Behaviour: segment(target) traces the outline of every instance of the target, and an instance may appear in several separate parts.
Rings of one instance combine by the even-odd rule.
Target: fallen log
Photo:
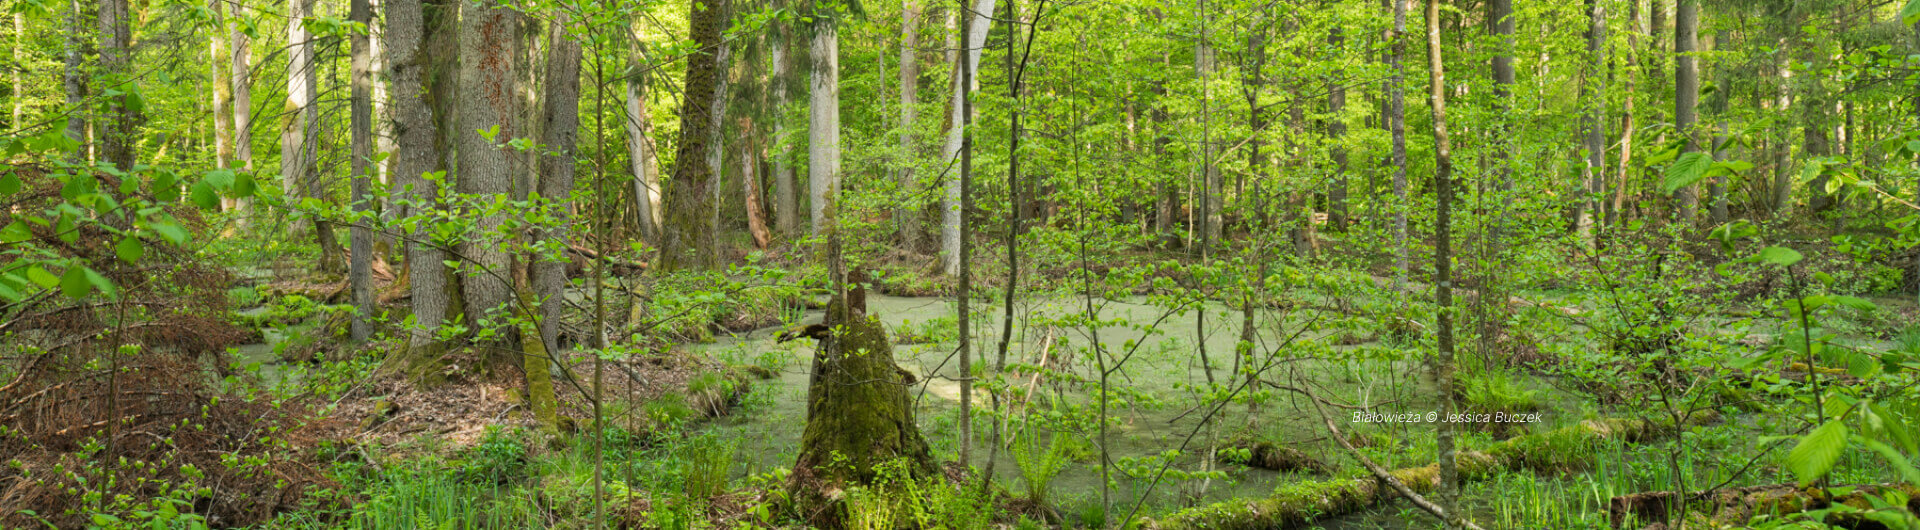
[[[1142,528],[1161,530],[1207,529],[1218,530],[1261,530],[1305,527],[1315,522],[1363,511],[1382,501],[1402,496],[1377,478],[1369,476],[1350,479],[1302,482],[1278,488],[1272,496],[1259,499],[1235,499],[1180,511],[1160,519],[1144,519]],[[1633,444],[1673,432],[1672,424],[1643,420],[1604,419],[1592,420],[1547,432],[1517,437],[1494,445],[1484,452],[1463,451],[1456,455],[1457,470],[1462,480],[1477,480],[1503,469],[1565,468],[1569,457],[1536,454],[1545,451],[1573,453],[1572,458],[1591,458],[1599,452],[1578,450],[1609,439]],[[1438,485],[1438,463],[1420,467],[1397,469],[1387,473],[1414,493],[1427,494]],[[1716,420],[1717,415],[1696,415],[1691,423],[1703,423]]]
[[[1842,504],[1861,509],[1873,509],[1872,497],[1882,497],[1891,492],[1899,492],[1908,499],[1906,504],[1897,508],[1906,510],[1907,515],[1920,514],[1920,488],[1905,484],[1856,486],[1840,488],[1798,488],[1790,483],[1693,492],[1686,497],[1687,519],[1680,525],[1670,525],[1678,493],[1671,491],[1644,492],[1614,497],[1609,501],[1609,520],[1612,528],[1620,529],[1631,523],[1652,523],[1642,528],[1669,528],[1674,526],[1716,528],[1745,526],[1757,516],[1785,516]],[[1882,528],[1886,527],[1854,513],[1835,513],[1823,522],[1834,526],[1852,528]]]

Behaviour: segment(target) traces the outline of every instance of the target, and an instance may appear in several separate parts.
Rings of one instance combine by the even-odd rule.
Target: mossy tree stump
[[[821,342],[814,359],[808,394],[807,421],[789,489],[796,509],[814,525],[827,528],[843,527],[844,495],[849,487],[873,485],[878,477],[877,466],[904,459],[912,480],[938,476],[938,470],[927,443],[917,428],[907,373],[896,365],[891,346],[881,322],[836,302],[828,309],[829,323],[840,322]]]

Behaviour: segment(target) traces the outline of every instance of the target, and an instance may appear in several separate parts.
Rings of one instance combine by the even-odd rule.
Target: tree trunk
[[[1334,165],[1334,172],[1328,191],[1328,216],[1329,230],[1337,232],[1344,231],[1349,223],[1348,192],[1348,154],[1343,142],[1348,127],[1343,117],[1346,103],[1345,79],[1342,71],[1335,70],[1328,85],[1328,110],[1332,115],[1328,120],[1327,130],[1330,144],[1330,156]],[[1336,26],[1331,28],[1328,38],[1329,47],[1340,51],[1344,46],[1344,30]]]
[[[427,32],[438,29],[429,24],[421,0],[386,0],[388,67],[396,97],[393,117],[397,148],[393,162],[399,185],[415,205],[405,214],[430,219],[437,217],[437,185],[423,176],[436,170],[441,158],[436,146],[439,134],[432,110],[424,96],[431,73],[433,55],[425,45]],[[414,325],[410,330],[404,354],[388,364],[401,369],[416,383],[426,383],[440,375],[437,366],[441,348],[436,338],[437,330],[447,319],[450,301],[444,252],[432,238],[431,223],[422,221],[407,237],[405,244],[407,274]]]
[[[712,268],[713,249],[707,248],[712,240],[702,235],[714,206],[708,188],[712,172],[706,161],[711,123],[709,119],[722,69],[717,57],[725,24],[727,4],[726,0],[707,2],[695,0],[691,2],[690,33],[697,50],[686,59],[687,67],[680,114],[681,136],[676,148],[675,169],[664,209],[666,222],[662,229],[660,264],[662,269],[668,271]]]
[[[1488,17],[1492,32],[1497,38],[1496,49],[1491,59],[1492,93],[1495,108],[1492,152],[1496,182],[1501,190],[1512,189],[1512,164],[1511,160],[1512,142],[1509,131],[1510,118],[1513,106],[1511,88],[1516,80],[1513,63],[1515,23],[1512,0],[1491,0],[1488,5],[1489,9]],[[1487,243],[1496,249],[1499,243],[1496,239]],[[1496,229],[1491,237],[1498,238],[1500,233]]]
[[[655,147],[647,133],[651,126],[647,101],[648,70],[653,66],[645,62],[642,45],[636,32],[629,31],[632,63],[624,80],[624,122],[627,152],[629,156],[636,221],[641,240],[658,244],[662,217],[661,202],[662,198]]]
[[[233,151],[232,164],[240,166],[244,172],[251,173],[254,168],[253,162],[251,106],[251,92],[252,82],[250,37],[241,29],[240,20],[247,16],[243,4],[235,1],[232,13],[235,23],[229,39],[231,54],[230,62]],[[250,199],[243,198],[237,207],[245,209]]]
[[[129,9],[128,0],[101,0],[98,5],[99,51],[99,62],[109,88],[132,93],[137,87],[130,71],[134,53],[131,43],[130,20],[132,14]],[[135,162],[134,137],[143,117],[135,108],[127,106],[127,95],[112,96],[106,100],[107,111],[102,120],[105,126],[100,137],[100,158],[123,171],[130,171]]]
[[[366,32],[355,32],[350,37],[350,75],[351,81],[350,98],[351,158],[350,165],[351,207],[361,220],[350,227],[350,262],[349,277],[352,304],[355,310],[350,323],[350,338],[355,342],[363,342],[371,336],[372,328],[370,320],[375,310],[372,287],[372,232],[367,215],[373,208],[370,161],[373,147],[372,84],[372,55],[369,45],[371,40]],[[350,0],[349,20],[365,25],[371,25],[372,15],[369,0]]]
[[[916,189],[914,168],[917,164],[917,140],[914,129],[917,110],[918,79],[920,74],[918,63],[918,26],[922,12],[918,0],[903,0],[902,33],[899,55],[900,114],[899,125],[901,131],[897,177],[900,197],[914,197]],[[919,210],[916,206],[917,201],[909,200],[900,202],[894,216],[903,248],[916,250],[920,245]]]
[[[1682,137],[1681,154],[1700,150],[1696,137],[1697,108],[1699,93],[1699,81],[1696,52],[1698,16],[1696,0],[1678,0],[1676,6],[1674,43],[1675,65],[1675,122],[1677,131]],[[1672,197],[1674,204],[1674,219],[1684,226],[1691,225],[1697,216],[1698,204],[1697,191],[1692,184],[1675,190]]]
[[[840,497],[829,492],[846,491],[850,486],[874,484],[879,475],[875,467],[904,459],[909,477],[894,477],[915,480],[939,476],[928,445],[917,428],[907,373],[897,365],[884,327],[879,320],[848,308],[844,298],[838,298],[829,305],[827,324],[838,331],[824,338],[813,360],[807,397],[807,418],[788,493],[812,528],[842,528]]]
[[[707,228],[704,234],[708,255],[704,258],[716,268],[721,263],[719,237],[721,231],[720,214],[723,204],[724,155],[729,134],[724,125],[730,99],[730,85],[732,53],[731,41],[722,40],[718,46],[716,71],[717,79],[713,96],[714,100],[708,114],[709,130],[709,141],[705,155],[705,161],[709,168],[709,179],[708,186],[712,207],[708,209]],[[721,23],[724,28],[728,20],[723,18]]]
[[[758,147],[747,142],[741,142],[740,162],[744,201],[749,233],[757,249],[766,249],[771,242],[772,234],[769,229],[761,195],[762,187],[760,183],[757,169],[760,161]],[[743,129],[751,130],[751,120],[743,122]]]
[[[81,164],[86,158],[89,148],[85,141],[87,126],[83,109],[87,92],[86,77],[82,70],[87,40],[83,30],[84,8],[81,0],[70,0],[68,24],[65,43],[62,81],[66,112],[65,135],[78,146],[68,156],[68,163]],[[236,53],[245,46],[243,41],[236,41]]]
[[[14,36],[12,55],[13,65],[10,72],[10,80],[12,107],[11,117],[7,128],[16,130],[23,127],[25,116],[25,91],[22,76],[27,64],[25,45],[27,31],[24,13],[16,11],[12,17]],[[217,58],[219,46],[217,32],[212,39],[212,53]],[[218,8],[216,6],[212,12],[216,28],[218,27],[220,19]],[[218,66],[216,61],[214,68],[214,79],[218,79]],[[217,93],[215,97],[215,106],[220,104]],[[218,125],[216,119],[216,130]]]
[[[1607,95],[1605,80],[1607,27],[1605,9],[1599,0],[1587,0],[1589,24],[1586,33],[1589,65],[1584,78],[1586,87],[1583,91],[1590,105],[1586,121],[1585,147],[1587,152],[1583,169],[1583,182],[1577,187],[1579,199],[1574,204],[1574,231],[1580,240],[1591,246],[1597,231],[1593,219],[1600,214],[1599,195],[1604,189],[1603,179],[1606,172],[1605,154],[1607,149],[1604,133]]]
[[[1389,126],[1391,130],[1393,173],[1392,182],[1394,197],[1394,226],[1395,264],[1394,289],[1396,293],[1404,292],[1409,272],[1408,225],[1408,214],[1409,202],[1408,193],[1405,132],[1405,66],[1404,62],[1407,7],[1409,0],[1390,0],[1393,4],[1393,28],[1391,36],[1391,53],[1389,62],[1393,74],[1389,82]]]
[[[545,121],[541,143],[550,152],[538,156],[540,176],[538,189],[540,197],[550,205],[554,226],[536,236],[559,250],[569,248],[567,241],[574,221],[572,215],[576,148],[579,125],[580,72],[583,52],[581,44],[572,37],[568,28],[569,18],[563,13],[550,23],[546,83],[542,114]],[[561,352],[559,333],[565,307],[568,262],[539,259],[532,264],[531,275],[540,314],[537,338],[522,338],[530,343],[537,339],[550,356]],[[542,382],[530,379],[536,374],[528,373],[530,389]],[[551,379],[544,384],[552,386]]]
[[[774,157],[773,169],[775,222],[780,233],[789,236],[798,234],[800,216],[790,142],[779,141],[780,150]],[[777,32],[772,38],[769,52],[771,57],[771,72],[768,88],[774,92],[774,139],[785,139],[787,135],[787,124],[786,113],[789,102],[790,62],[788,58],[788,39],[784,32]]]
[[[209,79],[215,150],[215,168],[230,171],[233,152],[233,122],[228,112],[228,106],[232,96],[232,78],[225,74],[231,65],[223,54],[221,29],[225,23],[223,1],[209,0],[208,5],[213,28],[209,33]],[[233,199],[222,197],[223,208],[231,211],[236,205]],[[15,123],[19,123],[19,108],[16,104]],[[15,87],[19,86],[17,69]],[[16,62],[21,60],[16,49]]]
[[[457,192],[482,200],[506,199],[511,193],[515,177],[509,151],[501,146],[527,129],[516,114],[518,94],[512,68],[518,42],[519,14],[498,1],[460,4],[460,63],[457,140]],[[498,338],[494,341],[511,347],[515,328],[502,325],[510,313],[514,289],[510,278],[512,258],[504,249],[514,238],[502,232],[507,212],[484,213],[471,209],[458,214],[474,219],[473,231],[460,244],[459,252],[463,260],[462,296],[468,328],[479,331],[490,326]]]
[[[953,90],[945,142],[942,152],[942,162],[955,163],[961,149],[962,135],[961,126],[969,118],[963,115],[965,104],[977,87],[977,83],[967,84],[962,82],[960,72],[965,71],[977,71],[980,58],[992,21],[991,16],[996,0],[976,0],[971,17],[965,25],[964,36],[965,48],[954,56],[955,73],[952,84]],[[962,199],[959,178],[943,178],[945,192],[942,204],[942,263],[944,274],[956,277],[960,272]]]
[[[809,121],[808,140],[809,172],[808,176],[811,228],[814,234],[823,235],[828,210],[838,198],[840,183],[839,78],[838,23],[829,15],[816,15],[810,47],[811,70],[809,98]]]
[[[1433,115],[1432,126],[1434,138],[1436,207],[1435,232],[1435,265],[1434,282],[1436,290],[1438,352],[1434,368],[1437,391],[1440,395],[1440,417],[1448,417],[1457,410],[1453,389],[1454,372],[1453,361],[1454,353],[1451,254],[1452,163],[1445,111],[1446,93],[1440,26],[1440,0],[1427,0],[1426,7],[1429,71],[1429,102]],[[1444,421],[1436,423],[1439,466],[1438,501],[1457,519],[1448,521],[1448,528],[1456,527],[1459,512],[1456,508],[1458,476],[1456,466],[1453,422]]]
[[[1198,224],[1199,250],[1202,257],[1210,256],[1212,246],[1218,241],[1220,232],[1221,198],[1220,188],[1221,178],[1219,168],[1213,162],[1210,97],[1209,85],[1216,63],[1215,51],[1210,39],[1205,0],[1197,0],[1196,8],[1200,29],[1195,51],[1195,70],[1200,86],[1200,114],[1202,138],[1200,145],[1200,189],[1196,195],[1198,208],[1194,215]]]

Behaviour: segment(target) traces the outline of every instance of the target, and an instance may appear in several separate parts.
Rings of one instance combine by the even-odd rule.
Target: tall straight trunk
[[[1389,87],[1389,124],[1391,134],[1393,173],[1392,182],[1394,198],[1394,228],[1395,262],[1394,291],[1397,298],[1404,290],[1409,273],[1408,222],[1409,199],[1408,194],[1405,130],[1405,78],[1406,70],[1404,62],[1407,9],[1409,0],[1390,0],[1393,4],[1393,26],[1391,37],[1390,67],[1392,71]]]
[[[517,100],[519,96],[512,67],[518,42],[519,14],[496,0],[478,3],[460,3],[460,62],[457,141],[457,192],[490,200],[503,199],[512,194],[514,177],[511,153],[502,145],[521,134],[528,126],[519,120]],[[464,260],[461,292],[468,328],[478,331],[491,326],[499,340],[511,346],[516,329],[502,324],[512,311],[512,257],[505,250],[512,238],[501,232],[508,213],[470,211],[459,214],[475,219],[472,233],[460,243],[459,251]]]
[[[1626,78],[1622,93],[1625,101],[1622,110],[1620,150],[1612,200],[1608,202],[1605,223],[1609,228],[1625,225],[1626,214],[1624,202],[1629,184],[1634,130],[1636,82],[1640,66],[1638,60],[1638,49],[1642,32],[1635,30],[1627,32],[1626,58],[1620,62]],[[1638,2],[1629,1],[1627,18],[1629,24],[1639,26]]]
[[[64,129],[66,136],[78,146],[68,156],[68,163],[78,164],[84,161],[90,148],[85,144],[87,127],[84,108],[87,89],[85,74],[82,70],[87,40],[82,29],[85,12],[81,0],[70,0],[63,54],[62,88],[65,99],[64,111],[68,113]],[[236,51],[244,45],[236,42]]]
[[[637,26],[627,34],[630,42],[632,63],[624,80],[624,127],[629,158],[636,221],[641,240],[657,243],[662,217],[661,203],[662,197],[655,147],[648,134],[651,127],[647,96],[650,64],[646,64]]]
[[[967,218],[971,203],[972,124],[973,110],[972,94],[971,90],[960,99],[959,121],[953,125],[961,135],[956,185],[959,197],[957,209],[960,213],[957,223],[957,270],[958,284],[956,293],[958,340],[958,364],[960,376],[959,403],[959,436],[958,463],[962,469],[969,469],[973,439],[971,409],[972,370],[971,343],[972,332],[971,321],[970,223]],[[959,73],[959,86],[972,87],[977,83],[978,60],[968,60]],[[970,18],[964,26],[970,33],[983,19]],[[979,50],[968,50],[970,56]],[[979,14],[984,16],[992,11],[984,11]]]
[[[1433,366],[1437,391],[1440,395],[1440,418],[1450,417],[1457,408],[1453,390],[1454,370],[1453,361],[1454,353],[1451,248],[1452,161],[1445,113],[1446,91],[1440,25],[1440,0],[1427,0],[1426,7],[1429,78],[1429,101],[1433,116],[1432,122],[1435,162],[1434,188],[1436,192],[1435,247],[1435,270],[1433,282],[1436,288],[1438,353]],[[1455,458],[1455,442],[1452,421],[1436,422],[1439,475],[1438,497],[1450,515],[1447,526],[1453,529],[1460,517],[1457,501],[1458,479]]]
[[[231,76],[225,75],[231,64],[224,60],[221,29],[225,22],[223,2],[216,0],[209,0],[208,6],[213,28],[209,33],[209,79],[215,150],[215,168],[230,170],[233,152],[233,123],[228,112],[228,105],[232,97]],[[224,206],[230,210],[234,205],[231,199],[223,198]],[[15,123],[19,121],[17,109]]]
[[[1606,142],[1604,130],[1607,112],[1605,100],[1607,96],[1605,71],[1607,59],[1604,47],[1607,39],[1607,32],[1605,8],[1600,0],[1587,0],[1589,24],[1586,34],[1589,67],[1584,78],[1586,86],[1583,92],[1589,105],[1586,121],[1585,147],[1587,152],[1583,169],[1583,182],[1577,187],[1579,199],[1574,204],[1574,227],[1577,237],[1590,245],[1597,231],[1594,225],[1594,217],[1601,214],[1597,198],[1604,188],[1603,180],[1606,173]]]
[[[1675,72],[1675,123],[1678,134],[1682,137],[1682,154],[1699,150],[1697,139],[1699,135],[1694,129],[1697,121],[1697,107],[1699,95],[1699,79],[1696,53],[1698,16],[1696,0],[1677,0],[1675,18],[1674,52],[1676,61]],[[1673,194],[1675,221],[1689,226],[1695,220],[1698,207],[1698,195],[1693,185],[1678,188]]]
[[[1808,39],[1798,43],[1803,61],[1810,65],[1807,74],[1800,84],[1804,91],[1799,100],[1803,120],[1802,127],[1803,135],[1802,162],[1832,154],[1831,139],[1828,134],[1834,129],[1829,115],[1833,114],[1833,104],[1820,72],[1826,65],[1825,55],[1819,52],[1819,44]],[[1817,216],[1834,208],[1837,203],[1826,190],[1829,177],[1823,172],[1808,183],[1809,192],[1808,213]]]
[[[352,210],[364,220],[350,226],[350,257],[349,278],[352,303],[355,310],[350,322],[350,338],[355,342],[363,342],[371,336],[371,319],[375,308],[372,289],[373,234],[365,215],[372,212],[374,200],[371,183],[371,158],[373,153],[372,70],[372,52],[369,45],[371,40],[367,32],[355,32],[350,37],[350,58],[351,200]],[[371,25],[372,15],[369,0],[350,0],[349,20],[365,25]]]
[[[1196,195],[1198,207],[1194,217],[1200,225],[1197,230],[1201,257],[1209,256],[1213,245],[1219,239],[1221,207],[1220,203],[1220,170],[1213,162],[1210,97],[1209,83],[1216,64],[1215,50],[1210,41],[1206,0],[1197,0],[1196,13],[1199,19],[1200,29],[1195,51],[1195,69],[1200,87],[1199,101],[1202,138],[1200,145],[1200,188]]]
[[[914,170],[917,160],[917,139],[913,130],[917,112],[917,97],[919,72],[918,59],[918,32],[921,10],[918,0],[902,0],[901,42],[899,53],[899,125],[901,132],[899,140],[899,156],[903,159],[897,164],[899,197],[911,197],[915,195],[916,187]],[[918,201],[908,200],[900,204],[894,215],[902,247],[908,249],[918,249],[920,237],[919,209],[915,207]]]
[[[432,215],[438,193],[436,184],[423,177],[436,170],[441,156],[435,151],[438,132],[432,111],[425,98],[433,57],[425,45],[429,28],[421,0],[386,0],[388,73],[396,95],[393,118],[397,145],[393,161],[398,183],[415,205],[407,216]],[[411,307],[416,327],[408,336],[408,352],[430,359],[439,357],[434,339],[436,330],[446,320],[449,304],[444,251],[432,240],[431,223],[422,222],[408,234],[405,244]]]
[[[374,163],[374,182],[377,188],[393,193],[398,191],[393,186],[391,171],[395,147],[392,127],[391,100],[387,82],[382,79],[383,73],[388,71],[385,37],[388,25],[384,17],[377,17],[370,26],[370,37],[368,48],[371,59],[371,71],[376,73],[372,83],[371,97],[373,144],[373,153],[382,159]],[[383,220],[396,219],[401,211],[398,207],[385,203],[393,199],[387,198],[375,204]],[[377,236],[376,251],[385,254],[392,251],[393,235],[391,231],[384,231]],[[369,0],[369,8],[374,13],[380,13],[384,7],[383,0]]]
[[[25,47],[27,28],[24,13],[17,12],[12,15],[14,34],[14,40],[12,52],[13,66],[10,70],[10,81],[12,105],[11,119],[8,123],[8,128],[17,130],[23,126],[25,118],[25,98],[22,78],[27,62]],[[218,36],[213,37],[214,55],[218,55]],[[214,10],[214,18],[218,27],[219,12]]]
[[[572,38],[568,29],[569,17],[562,12],[550,24],[545,94],[541,114],[545,121],[541,143],[552,153],[543,153],[539,158],[539,196],[553,206],[551,213],[555,223],[551,229],[545,230],[537,237],[557,248],[567,248],[567,241],[573,221],[572,215],[576,147],[579,127],[580,72],[583,52],[581,44]],[[539,339],[550,354],[560,352],[559,329],[565,307],[565,291],[568,284],[567,262],[541,259],[534,262],[530,272],[535,293],[540,299]]]
[[[1266,33],[1262,26],[1266,13],[1261,13],[1261,17],[1246,37],[1241,79],[1242,95],[1248,107],[1248,128],[1251,134],[1246,144],[1248,172],[1257,172],[1266,165],[1266,154],[1263,150],[1266,144],[1262,137],[1267,125],[1264,109],[1259,100],[1265,91]],[[1236,176],[1236,195],[1245,206],[1244,177]],[[1267,215],[1266,211],[1249,211],[1244,217],[1249,221]],[[1329,84],[1329,90],[1338,90],[1336,82]]]
[[[711,178],[711,169],[706,163],[707,151],[715,147],[709,144],[710,115],[722,71],[718,58],[726,18],[727,2],[691,0],[690,33],[697,50],[686,59],[687,69],[680,113],[681,137],[676,149],[675,168],[664,208],[666,221],[662,229],[660,262],[663,269],[668,271],[711,268],[712,249],[706,247],[713,241],[703,235],[714,205],[708,188]]]
[[[945,142],[942,152],[942,161],[953,164],[960,155],[964,124],[970,121],[968,102],[977,88],[977,80],[962,80],[963,72],[976,71],[991,23],[995,0],[976,0],[971,15],[963,26],[964,48],[954,55],[955,72],[952,85],[953,90]],[[943,177],[945,194],[942,203],[942,264],[944,273],[949,276],[960,275],[961,225],[963,217],[962,200],[959,178]]]
[[[281,171],[284,186],[289,193],[327,203],[330,199],[317,171],[319,130],[321,125],[317,98],[318,70],[314,55],[314,36],[305,27],[304,20],[313,16],[314,0],[289,0],[288,126],[283,130]],[[342,269],[342,252],[331,222],[315,219],[312,224],[320,251],[319,270],[335,272]]]
[[[1511,158],[1512,142],[1509,136],[1509,117],[1513,108],[1511,88],[1515,83],[1514,56],[1514,38],[1515,24],[1512,0],[1491,0],[1488,4],[1489,11],[1488,16],[1492,32],[1497,38],[1496,49],[1491,59],[1492,94],[1495,108],[1495,123],[1492,150],[1496,183],[1503,191],[1512,187],[1512,165]],[[1497,247],[1498,241],[1489,241],[1492,245]],[[1496,229],[1493,238],[1499,235]]]
[[[231,50],[230,66],[233,139],[233,163],[250,174],[254,168],[253,161],[251,95],[252,82],[250,37],[243,31],[240,21],[247,16],[243,2],[233,2],[232,16],[235,20],[229,41]],[[245,208],[247,200],[243,198],[239,208]]]
[[[838,200],[840,180],[838,37],[838,23],[829,16],[821,16],[814,26],[809,48],[812,67],[809,88],[809,169],[808,180],[811,229],[817,235],[822,235],[830,203]]]
[[[1328,202],[1328,222],[1332,231],[1344,231],[1349,222],[1348,203],[1348,154],[1343,144],[1348,125],[1343,118],[1346,102],[1345,79],[1342,71],[1336,69],[1330,77],[1327,99],[1329,112],[1333,115],[1328,120],[1327,131],[1330,144],[1330,156],[1334,165],[1334,171],[1327,194]],[[1330,29],[1328,46],[1337,53],[1344,47],[1344,30],[1337,25]]]
[[[1155,216],[1154,223],[1155,233],[1161,242],[1177,241],[1176,224],[1177,193],[1169,184],[1169,180],[1164,173],[1154,177],[1154,206]],[[1150,89],[1156,97],[1149,113],[1153,126],[1155,137],[1153,143],[1153,160],[1162,161],[1167,159],[1167,149],[1173,141],[1168,131],[1167,88],[1167,81],[1164,77],[1154,81]],[[1159,69],[1163,72],[1171,72],[1170,55],[1163,53],[1160,60],[1166,67]]]
[[[724,155],[727,143],[728,133],[724,125],[730,99],[730,86],[732,51],[732,42],[721,40],[717,54],[717,80],[713,95],[715,99],[709,110],[709,142],[705,160],[709,168],[708,190],[711,194],[712,207],[708,211],[708,229],[703,236],[708,239],[706,248],[711,255],[705,258],[717,266],[720,262],[719,235],[721,231],[721,213],[723,202]]]
[[[780,150],[773,158],[774,212],[776,225],[779,232],[789,237],[798,234],[800,217],[798,195],[792,163],[790,142],[780,141]],[[789,101],[790,63],[788,59],[789,40],[784,32],[776,31],[770,38],[769,54],[771,59],[771,68],[769,88],[773,93],[773,137],[779,139],[786,138],[788,128],[786,114]]]
[[[1728,113],[1731,97],[1731,90],[1722,89],[1714,91],[1710,109],[1713,119],[1718,122],[1718,132],[1714,135],[1708,148],[1712,150],[1715,161],[1726,160],[1726,151],[1723,147],[1727,142],[1730,117]],[[1731,175],[1714,177],[1709,183],[1708,200],[1709,219],[1712,225],[1716,226],[1726,223],[1729,219],[1727,191]],[[1732,80],[1727,68],[1724,64],[1716,68],[1721,87],[1730,87]],[[1717,37],[1710,41],[1710,48],[1718,48],[1720,43]]]
[[[134,51],[131,45],[130,19],[132,15],[127,0],[101,0],[98,5],[99,51],[99,63],[110,89],[131,92],[136,88],[131,77],[131,67]],[[134,135],[143,117],[136,109],[127,105],[127,95],[109,97],[106,102],[107,111],[103,117],[104,129],[100,135],[100,158],[123,171],[131,170],[135,161]]]

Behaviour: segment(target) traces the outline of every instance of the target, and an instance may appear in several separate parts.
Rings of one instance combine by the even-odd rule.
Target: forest
[[[1525,529],[1920,528],[1920,0],[6,0],[0,75],[0,529],[353,529]]]

